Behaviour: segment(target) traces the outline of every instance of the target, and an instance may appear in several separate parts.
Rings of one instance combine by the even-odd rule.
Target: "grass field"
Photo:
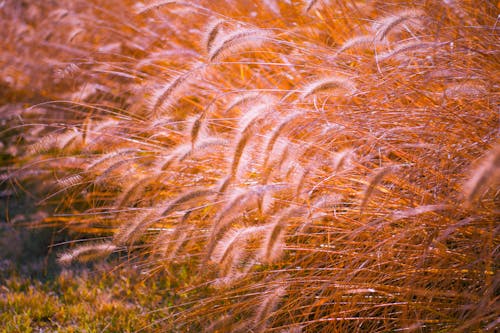
[[[500,325],[499,223],[500,192],[499,91],[499,3],[490,1],[239,0],[147,1],[109,0],[33,2],[8,0],[1,2],[0,29],[7,38],[0,40],[0,81],[2,237],[5,271],[2,275],[2,314],[7,331],[49,331],[282,332],[494,332]]]
[[[172,289],[167,279],[155,279],[146,282],[132,270],[119,270],[111,272],[113,267],[103,265],[99,269],[77,269],[60,271],[53,279],[41,279],[21,276],[14,269],[3,273],[9,275],[1,280],[2,284],[0,292],[0,332],[137,332],[154,332],[163,331],[166,326],[161,319],[165,317],[165,311],[158,311],[174,304],[182,299]]]

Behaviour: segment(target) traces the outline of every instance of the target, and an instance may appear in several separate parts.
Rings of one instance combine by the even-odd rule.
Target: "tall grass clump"
[[[179,281],[183,302],[162,310],[171,331],[252,332],[394,332],[494,331],[499,326],[498,219],[499,145],[498,8],[490,1],[377,1],[161,1],[141,3],[96,0],[68,3],[63,12],[58,7],[27,32],[21,43],[39,53],[43,62],[30,75],[34,77],[53,67],[52,98],[25,107],[27,131],[37,130],[37,139],[26,140],[26,153],[4,179],[12,181],[33,180],[42,185],[43,201],[57,208],[50,222],[106,240],[76,246],[60,256],[63,263],[118,251],[133,261],[151,278],[163,273]],[[15,60],[33,64],[32,54]]]

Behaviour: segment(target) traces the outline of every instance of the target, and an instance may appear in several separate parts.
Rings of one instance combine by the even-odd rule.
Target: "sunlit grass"
[[[101,270],[78,269],[74,270],[66,270],[52,280],[42,281],[21,276],[13,272],[7,279],[3,280],[0,292],[0,332],[90,332],[135,332],[141,329],[145,332],[160,331],[165,328],[160,319],[164,317],[164,313],[158,310],[172,305],[181,298],[173,291],[168,279],[160,277],[147,281],[130,269],[119,269],[110,273],[106,273]]]
[[[498,235],[499,123],[498,7],[487,1],[358,2],[354,1],[161,1],[141,3],[95,0],[83,3],[64,1],[65,8],[8,6],[6,56],[24,69],[9,65],[3,73],[13,94],[31,84],[32,94],[16,119],[17,126],[3,132],[18,137],[19,152],[2,179],[7,183],[26,187],[53,213],[43,220],[87,241],[73,243],[60,253],[60,264],[97,261],[112,254],[124,254],[152,282],[165,276],[178,285],[184,297],[177,305],[156,304],[166,329],[241,332],[285,331],[304,332],[480,331],[494,329],[498,324]],[[39,57],[23,53],[23,47],[36,51]]]

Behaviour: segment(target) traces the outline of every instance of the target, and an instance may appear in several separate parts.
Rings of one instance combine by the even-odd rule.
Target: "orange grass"
[[[222,1],[156,1],[134,6],[132,1],[61,1],[61,8],[15,8],[14,1],[7,1],[9,10],[20,14],[5,26],[8,37],[1,61],[14,64],[1,69],[3,81],[10,77],[33,82],[33,89],[49,95],[23,111],[29,126],[38,130],[18,167],[5,179],[53,180],[58,187],[45,187],[46,202],[58,205],[58,211],[74,215],[66,227],[89,228],[102,227],[109,237],[107,243],[85,244],[62,255],[61,261],[78,260],[78,255],[106,245],[105,251],[127,250],[148,274],[168,274],[177,279],[180,271],[190,272],[180,292],[188,296],[187,302],[164,310],[172,331],[202,330],[214,332],[449,332],[494,331],[499,325],[499,159],[499,10],[492,1],[405,1]],[[23,76],[16,73],[15,63],[24,66]],[[26,25],[32,15],[37,25]],[[45,171],[34,176],[30,169]]]

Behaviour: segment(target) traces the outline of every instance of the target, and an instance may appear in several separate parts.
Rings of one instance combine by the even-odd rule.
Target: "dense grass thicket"
[[[469,1],[239,0],[209,0],[140,2],[123,0],[49,1],[37,5],[28,1],[5,0],[1,9],[1,52],[2,117],[11,124],[1,133],[9,150],[9,166],[1,176],[3,183],[26,189],[36,202],[52,211],[40,224],[64,228],[76,241],[58,257],[61,265],[100,260],[111,255],[134,264],[146,280],[169,279],[183,299],[169,306],[158,303],[159,319],[151,320],[149,329],[177,332],[468,332],[493,331],[499,327],[499,177],[500,173],[499,114],[500,11],[495,1]]]

